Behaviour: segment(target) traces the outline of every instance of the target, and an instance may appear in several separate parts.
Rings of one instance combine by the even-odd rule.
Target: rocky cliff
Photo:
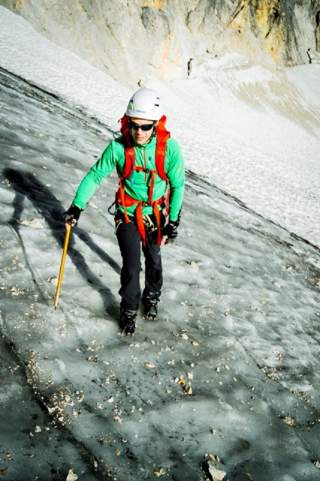
[[[272,60],[278,64],[292,65],[309,61],[306,52],[309,47],[312,53],[320,51],[320,0],[114,0],[41,0],[0,0],[0,3],[29,20],[35,28],[52,40],[76,53],[94,65],[105,70],[115,78],[128,84],[133,84],[150,73],[167,79],[186,76],[188,60],[194,59],[194,64],[205,55],[219,55],[226,52],[236,51],[260,61]],[[192,60],[188,66],[192,67]]]

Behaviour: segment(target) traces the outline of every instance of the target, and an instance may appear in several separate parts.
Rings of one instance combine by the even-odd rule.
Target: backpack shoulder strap
[[[165,171],[165,161],[166,147],[167,141],[170,137],[170,132],[166,129],[165,125],[166,121],[166,116],[163,115],[158,122],[156,130],[157,141],[156,146],[156,158],[155,160],[157,173],[161,179],[166,181],[167,177]]]
[[[129,132],[128,120],[128,116],[125,114],[120,120],[121,124],[122,142],[124,146],[125,156],[125,163],[121,175],[121,179],[123,180],[129,177],[132,173],[134,168],[135,160],[135,155],[134,148],[132,144],[131,139]]]

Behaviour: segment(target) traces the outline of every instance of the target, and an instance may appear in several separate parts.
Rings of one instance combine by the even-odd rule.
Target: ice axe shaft
[[[56,310],[58,305],[62,284],[62,283],[64,272],[65,265],[67,252],[69,243],[71,230],[71,226],[70,224],[66,224],[66,232],[64,242],[63,251],[61,259],[59,272],[57,285],[54,300],[54,307]]]

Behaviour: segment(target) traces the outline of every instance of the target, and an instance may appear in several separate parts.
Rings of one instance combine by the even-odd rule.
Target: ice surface
[[[162,479],[179,481],[204,479],[201,466],[207,454],[219,456],[228,481],[320,481],[319,425],[319,343],[319,304],[320,272],[319,251],[290,232],[256,214],[239,202],[194,174],[188,176],[183,219],[177,243],[163,249],[165,280],[159,320],[153,324],[139,317],[136,335],[130,339],[119,335],[117,322],[120,257],[107,207],[112,202],[116,183],[114,176],[106,180],[74,230],[65,272],[60,309],[54,312],[52,302],[64,235],[61,215],[71,200],[80,178],[113,135],[113,129],[94,120],[67,104],[1,71],[1,176],[0,180],[1,228],[0,302],[3,362],[1,370],[1,430],[0,467],[3,478],[12,481],[65,480],[71,468],[82,480],[102,479],[123,481]]]
[[[12,350],[11,340],[0,337],[0,401],[1,405],[0,416],[0,473],[1,479],[28,480],[41,480],[66,479],[65,475],[73,466],[80,479],[88,481],[93,481],[97,479],[87,468],[87,463],[85,458],[90,456],[76,444],[64,430],[58,429],[52,425],[51,417],[45,413],[34,397],[34,392],[31,387],[25,384],[25,375],[24,366],[20,364],[19,360]]]

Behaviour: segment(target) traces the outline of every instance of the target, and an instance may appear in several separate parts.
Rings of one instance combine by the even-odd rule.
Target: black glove
[[[173,242],[177,236],[178,235],[178,231],[179,221],[174,221],[176,222],[170,221],[169,222],[169,223],[165,225],[165,226],[162,230],[162,235],[166,237],[167,237],[167,242]]]
[[[78,222],[80,215],[82,211],[79,207],[73,205],[63,214],[63,218],[64,222],[69,224],[73,226],[76,226]]]

